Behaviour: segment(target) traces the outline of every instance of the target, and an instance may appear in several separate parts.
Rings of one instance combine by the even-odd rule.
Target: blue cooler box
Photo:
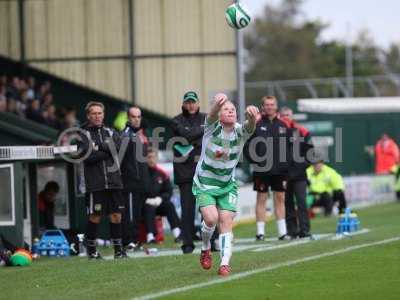
[[[61,230],[48,230],[44,232],[44,234],[39,242],[38,249],[38,254],[42,256],[60,257],[69,256],[70,254],[70,246],[65,236]]]

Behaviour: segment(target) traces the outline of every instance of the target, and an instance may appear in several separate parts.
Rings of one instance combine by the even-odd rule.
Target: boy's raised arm
[[[214,101],[209,112],[207,116],[207,123],[210,124],[211,124],[217,121],[219,117],[218,115],[220,110],[223,105],[228,99],[227,95],[226,95],[222,93],[219,93],[214,96]]]
[[[246,108],[246,120],[244,126],[247,132],[249,133],[253,133],[256,127],[257,119],[259,112],[257,107],[251,105]]]

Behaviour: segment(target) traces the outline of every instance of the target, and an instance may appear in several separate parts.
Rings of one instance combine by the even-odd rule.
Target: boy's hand
[[[214,103],[214,105],[218,107],[219,110],[228,99],[227,95],[223,93],[219,93],[214,96],[215,105]]]
[[[209,123],[210,124],[214,122],[218,119],[218,114],[221,108],[228,100],[228,98],[226,94],[222,93],[219,93],[214,96],[214,102],[209,113],[207,118]]]
[[[246,108],[246,113],[249,119],[253,119],[256,120],[259,113],[259,112],[258,108],[252,105]]]
[[[255,129],[257,120],[259,116],[259,111],[257,107],[251,105],[246,108],[246,114],[247,120],[245,124],[245,127],[249,133],[253,133]]]

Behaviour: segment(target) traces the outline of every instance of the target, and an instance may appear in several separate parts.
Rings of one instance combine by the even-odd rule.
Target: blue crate
[[[350,208],[346,208],[345,213],[339,217],[339,219],[337,225],[336,233],[339,234],[354,232],[359,230],[360,226],[360,222],[356,214],[352,213]]]
[[[60,257],[69,256],[70,254],[70,246],[65,236],[61,230],[48,230],[44,232],[44,234],[39,242],[38,249],[38,254],[42,256]]]

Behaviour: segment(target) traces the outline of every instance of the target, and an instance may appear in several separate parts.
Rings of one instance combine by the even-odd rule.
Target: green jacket
[[[395,191],[400,191],[400,164],[396,164],[398,165],[394,165],[391,169],[391,173],[395,175]]]
[[[310,193],[324,193],[326,192],[330,194],[337,190],[344,190],[344,185],[342,176],[339,174],[332,168],[326,165],[323,165],[321,171],[317,174],[312,166],[308,167],[306,171],[308,180],[310,184],[309,189]]]

